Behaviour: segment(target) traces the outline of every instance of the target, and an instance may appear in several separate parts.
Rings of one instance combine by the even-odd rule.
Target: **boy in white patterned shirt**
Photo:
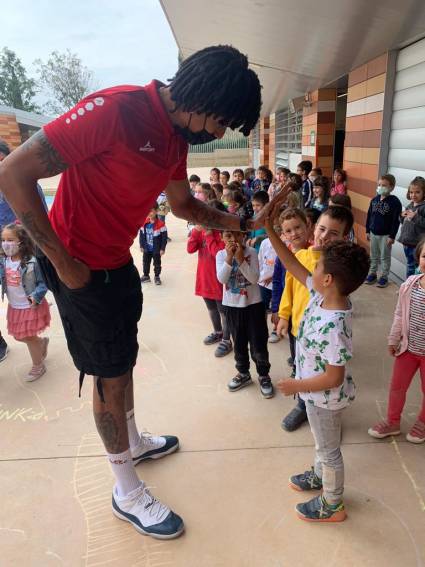
[[[307,415],[316,446],[315,464],[312,470],[290,477],[290,486],[297,491],[324,490],[310,501],[296,505],[296,512],[302,520],[320,522],[342,522],[346,517],[343,501],[344,479],[344,465],[340,448],[342,411],[354,399],[355,387],[351,377],[346,373],[346,362],[352,358],[352,310],[349,295],[363,283],[369,268],[369,257],[365,249],[351,242],[337,241],[326,245],[312,275],[289,250],[274,231],[270,217],[266,222],[266,228],[271,242],[287,271],[307,287],[310,293],[310,299],[299,328],[296,355],[296,379],[282,379],[276,387],[286,396],[299,394],[306,403]]]

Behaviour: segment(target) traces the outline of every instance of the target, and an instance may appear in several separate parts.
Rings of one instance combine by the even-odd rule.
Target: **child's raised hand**
[[[298,393],[298,381],[292,378],[288,378],[286,379],[282,379],[278,382],[276,386],[279,391],[284,395],[287,396],[294,395]]]

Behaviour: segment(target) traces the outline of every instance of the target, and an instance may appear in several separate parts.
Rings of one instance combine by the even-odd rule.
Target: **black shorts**
[[[48,288],[53,292],[62,321],[69,351],[76,367],[80,372],[80,385],[85,374],[96,376],[102,378],[111,378],[123,375],[135,365],[138,352],[137,325],[141,316],[143,299],[139,274],[132,261],[119,269],[91,271],[91,278],[88,284],[81,289],[71,290],[60,281],[53,266],[44,255],[38,258]]]

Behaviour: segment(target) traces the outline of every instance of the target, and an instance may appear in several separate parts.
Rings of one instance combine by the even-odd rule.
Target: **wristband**
[[[243,217],[240,217],[240,231],[243,232],[247,232],[247,219]]]

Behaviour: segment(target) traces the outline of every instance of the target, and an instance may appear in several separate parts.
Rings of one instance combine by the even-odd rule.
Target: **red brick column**
[[[15,149],[17,147],[22,143],[21,136],[18,124],[14,115],[0,114],[0,138],[7,142],[11,149]]]

